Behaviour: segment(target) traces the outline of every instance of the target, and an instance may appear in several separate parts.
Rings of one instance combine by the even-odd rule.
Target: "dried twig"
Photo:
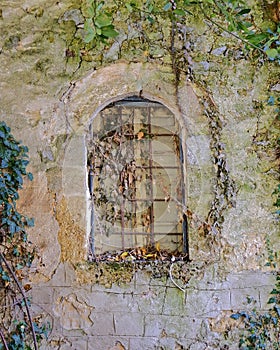
[[[1,329],[0,330],[0,335],[2,342],[4,346],[4,348],[5,350],[9,350],[8,346],[3,333]]]
[[[12,276],[21,294],[22,294],[26,310],[29,322],[30,322],[31,331],[33,340],[34,348],[36,350],[38,350],[38,345],[37,343],[36,336],[32,320],[29,307],[28,305],[28,301],[24,290],[21,285],[13,270],[8,262],[4,256],[2,252],[0,252],[0,256],[6,266],[8,270]]]
[[[199,6],[202,11],[205,18],[214,25],[216,26],[227,33],[239,40],[246,44],[263,53],[265,53],[265,51],[261,48],[257,46],[245,39],[231,31],[228,30],[208,16],[205,12],[203,8],[200,3],[200,6]]]

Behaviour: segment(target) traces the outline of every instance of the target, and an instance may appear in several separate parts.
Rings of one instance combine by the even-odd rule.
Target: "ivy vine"
[[[18,212],[16,204],[19,197],[19,190],[23,188],[23,181],[25,176],[32,181],[32,174],[27,172],[28,158],[28,148],[16,140],[11,133],[10,129],[4,122],[0,122],[0,316],[0,349],[7,349],[18,350],[30,349],[33,342],[34,350],[38,349],[37,342],[46,331],[45,325],[41,326],[32,319],[30,308],[30,300],[27,298],[25,290],[30,288],[28,284],[22,286],[22,282],[32,262],[35,253],[27,234],[26,228],[34,225],[33,219],[27,217]]]
[[[250,311],[242,311],[232,314],[231,317],[236,320],[242,319],[245,329],[239,340],[239,347],[243,350],[254,350],[258,349],[262,350],[266,349],[271,350],[280,350],[280,276],[278,272],[276,276],[276,282],[274,287],[270,294],[271,295],[267,303],[270,306],[267,312],[263,312],[257,311],[255,307]],[[254,303],[255,301],[249,298],[247,303]]]
[[[280,274],[277,266],[278,252],[272,248],[270,240],[266,239],[266,244],[268,255],[266,266],[270,267],[276,274],[274,287],[270,293],[270,296],[267,302],[268,307],[268,311],[258,311],[254,305],[251,310],[238,312],[231,315],[231,318],[236,320],[241,319],[245,329],[240,338],[239,343],[240,350],[254,350],[258,349],[263,350],[280,350]],[[275,198],[274,205],[277,209],[274,212],[276,219],[276,224],[279,225],[280,219],[280,183],[278,185],[272,194]],[[267,101],[267,105],[273,107],[276,114],[276,121],[279,126],[280,118],[280,99],[270,95]],[[279,164],[279,158],[280,138],[272,140],[275,153],[276,162]],[[254,301],[250,299],[248,301],[251,305]]]
[[[185,25],[188,17],[193,16],[196,11],[202,12],[205,19],[224,31],[229,33],[243,43],[246,50],[256,50],[263,58],[280,63],[280,41],[279,6],[279,2],[275,1],[270,7],[272,21],[266,28],[262,28],[256,23],[252,9],[248,6],[247,2],[240,0],[200,0],[196,1],[186,0],[147,0],[142,2],[135,0],[128,1],[118,0],[111,1],[85,0],[83,2],[84,28],[83,41],[86,45],[87,50],[91,50],[100,46],[111,44],[114,40],[118,41],[123,28],[118,26],[126,22],[128,34],[136,30],[141,39],[153,45],[153,41],[148,33],[153,31],[158,34],[165,31],[167,27],[172,27],[172,31],[176,30],[180,37],[180,28]],[[163,23],[165,23],[166,28],[159,28]]]

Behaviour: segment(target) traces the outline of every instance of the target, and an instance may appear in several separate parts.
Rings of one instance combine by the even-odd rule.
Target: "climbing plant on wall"
[[[280,64],[280,4],[278,0],[268,2],[264,0],[254,6],[262,9],[262,16],[267,17],[266,21],[257,17],[255,8],[251,8],[247,1],[229,0],[205,0],[201,1],[181,0],[151,0],[141,1],[133,0],[129,1],[117,0],[111,2],[86,0],[83,3],[83,13],[86,20],[81,37],[87,52],[111,46],[113,42],[118,44],[118,58],[122,58],[122,50],[130,48],[139,59],[154,60],[160,60],[163,64],[171,64],[176,74],[187,73],[190,65],[189,55],[190,45],[187,21],[198,14],[203,16],[205,21],[219,32],[230,36],[237,42],[239,47],[243,52],[243,56],[259,64],[268,63],[274,65]],[[279,297],[280,293],[279,278],[277,273],[275,287],[268,302],[271,307],[264,313],[258,312],[254,309],[250,312],[239,312],[231,316],[235,319],[242,319],[245,327],[245,332],[240,339],[240,348],[245,349],[279,349],[279,322],[280,318]],[[217,202],[212,211],[213,221],[221,220],[221,210]],[[274,191],[276,212],[279,221],[279,203],[280,184]],[[221,121],[217,118],[213,120],[213,110],[208,108],[207,112],[212,123]],[[218,193],[225,195],[229,187],[225,188],[221,180]],[[216,142],[212,147],[221,155],[220,144]],[[269,97],[268,103],[272,105],[278,100],[273,97]],[[279,138],[274,145],[279,158]],[[224,178],[224,169],[218,169]],[[279,124],[279,111],[277,119]],[[191,74],[189,78],[194,78]]]
[[[268,310],[261,312],[254,307],[254,301],[250,300],[248,301],[253,304],[252,308],[246,311],[242,311],[232,314],[231,317],[236,320],[241,319],[244,325],[244,330],[240,338],[239,343],[240,349],[247,350],[262,349],[279,350],[280,338],[280,277],[278,272],[276,278],[276,282],[274,287],[270,294],[271,295],[267,303],[268,305]]]
[[[4,122],[0,122],[0,316],[0,349],[31,349],[30,344],[33,343],[34,349],[38,349],[37,341],[45,331],[45,327],[41,328],[32,318],[30,312],[30,300],[27,298],[25,290],[29,288],[28,284],[23,285],[22,282],[31,264],[34,257],[34,250],[28,239],[26,228],[34,225],[33,220],[19,213],[16,205],[19,198],[19,190],[23,188],[23,179],[26,177],[32,180],[32,174],[26,169],[29,162],[28,157],[28,148],[16,140],[11,133],[9,128]]]
[[[270,294],[267,304],[266,311],[258,311],[252,302],[252,300],[249,300],[252,306],[252,308],[232,314],[231,317],[236,320],[240,319],[243,321],[244,331],[241,335],[239,343],[240,349],[248,350],[259,349],[271,349],[280,350],[280,278],[279,269],[277,265],[278,256],[278,252],[272,248],[271,243],[268,238],[267,242],[268,258],[266,265],[274,270],[275,276],[275,284]],[[280,213],[280,185],[279,183],[272,195],[275,197],[274,205],[276,209],[273,213],[277,225],[279,225]],[[273,108],[276,115],[276,122],[279,127],[280,120],[280,113],[279,104],[280,100],[271,95],[266,103]],[[277,140],[273,140],[272,139],[276,161],[279,167],[279,150],[280,140],[279,136]]]
[[[116,40],[119,44],[124,33],[124,29],[123,22],[127,24],[126,34],[130,39],[137,38],[141,40],[141,45],[147,56],[154,56],[155,54],[153,47],[156,41],[162,40],[163,47],[166,49],[171,49],[173,54],[175,53],[174,34],[177,34],[177,39],[184,36],[184,28],[187,18],[193,16],[198,11],[202,13],[205,19],[217,27],[233,36],[238,40],[243,43],[246,50],[257,50],[262,57],[274,61],[280,61],[280,45],[279,36],[280,32],[279,19],[279,2],[277,1],[270,5],[269,10],[276,24],[262,27],[257,24],[251,9],[245,1],[233,0],[224,1],[218,0],[205,0],[201,1],[179,0],[166,1],[166,0],[127,1],[119,0],[109,1],[83,0],[83,13],[85,18],[84,27],[83,40],[86,45],[87,50],[103,45],[108,44],[108,40]],[[166,30],[172,27],[171,42],[170,46],[163,39],[166,35]],[[263,5],[265,8],[265,1]]]

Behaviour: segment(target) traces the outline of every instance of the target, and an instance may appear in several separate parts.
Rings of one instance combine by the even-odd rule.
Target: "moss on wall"
[[[163,337],[162,342],[169,341],[165,348],[175,348],[173,326],[166,321],[175,315],[174,324],[188,313],[189,318],[179,331],[189,340],[194,336],[184,334],[186,328],[196,330],[200,338],[186,341],[182,347],[203,346],[203,335],[216,346],[223,332],[234,332],[234,326],[229,316],[233,308],[241,307],[247,293],[256,293],[250,286],[256,283],[258,300],[265,299],[268,282],[262,286],[267,257],[266,236],[269,236],[275,250],[279,250],[279,232],[273,220],[274,199],[271,195],[277,183],[278,167],[275,152],[279,129],[276,107],[268,104],[269,95],[279,98],[278,65],[259,59],[254,51],[246,51],[238,40],[205,19],[196,8],[178,30],[174,46],[176,53],[176,70],[170,54],[172,32],[170,22],[161,18],[152,27],[144,18],[138,23],[132,15],[126,23],[118,15],[115,22],[120,33],[116,41],[108,41],[108,46],[100,45],[95,47],[85,44],[83,37],[83,24],[85,13],[85,1],[48,1],[1,1],[0,10],[0,58],[1,116],[12,128],[13,133],[29,146],[32,169],[35,179],[31,188],[22,193],[22,207],[27,214],[35,218],[35,230],[31,233],[42,257],[42,263],[37,270],[36,290],[49,300],[44,306],[52,313],[51,305],[53,300],[63,300],[54,297],[62,285],[55,279],[60,261],[76,263],[72,280],[62,282],[65,289],[77,287],[76,293],[88,293],[93,300],[100,284],[110,290],[116,285],[126,284],[134,292],[133,281],[143,269],[145,276],[138,286],[148,288],[137,300],[137,315],[149,313],[151,305],[147,306],[145,297],[152,291],[165,307],[155,310],[154,320],[147,319],[146,329],[148,333],[150,322],[160,328],[160,334],[151,332],[147,338],[158,338],[166,330],[170,337]],[[75,136],[84,137],[94,112],[119,96],[141,91],[173,108],[175,114],[183,114],[182,120],[186,123],[186,149],[188,153],[190,225],[190,237],[193,249],[191,262],[176,262],[172,268],[172,279],[190,295],[185,305],[177,294],[182,292],[172,282],[170,276],[171,262],[164,264],[156,262],[145,264],[115,263],[109,264],[87,263],[86,234],[73,213],[80,205],[79,201],[66,196],[63,181],[67,147]],[[254,2],[254,12],[257,23],[264,27],[276,16],[270,11],[263,22],[260,2]],[[77,174],[85,167],[78,151],[73,147],[67,160],[75,167],[75,156],[80,168],[76,169]],[[64,344],[66,348],[77,334],[67,328]],[[117,333],[116,319],[122,313],[117,309],[120,314],[112,316],[112,335]],[[219,230],[209,233],[208,229],[219,216]],[[201,323],[203,317],[204,326],[197,330],[193,319]],[[242,285],[242,273],[248,277],[249,285]],[[123,298],[129,307],[131,294],[127,293]],[[225,306],[212,296],[217,291]],[[60,339],[62,322],[57,321]],[[248,271],[256,271],[256,275],[247,276]],[[181,307],[172,308],[178,299]],[[97,334],[105,344],[104,334]],[[225,299],[229,289],[232,297]],[[193,314],[192,306],[199,305]],[[108,1],[105,6],[111,6],[113,2]]]

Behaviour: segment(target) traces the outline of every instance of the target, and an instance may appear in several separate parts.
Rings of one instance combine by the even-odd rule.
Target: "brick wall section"
[[[231,274],[223,279],[214,278],[210,279],[210,273],[201,279],[191,279],[184,293],[175,286],[169,278],[152,279],[147,272],[140,271],[136,272],[131,282],[127,284],[114,285],[110,288],[106,288],[100,285],[86,285],[82,287],[75,282],[75,272],[71,265],[66,263],[59,266],[52,279],[48,282],[34,287],[31,292],[34,311],[46,313],[53,327],[47,344],[41,346],[40,350],[55,349],[81,349],[85,350],[114,349],[136,350],[163,349],[216,349],[223,345],[228,345],[228,349],[237,349],[238,341],[234,341],[235,327],[239,324],[229,318],[232,312],[248,308],[247,297],[255,298],[257,308],[264,308],[274,282],[274,277],[269,273],[262,273],[251,271]],[[231,335],[228,340],[223,340],[223,333],[226,328]],[[216,268],[212,266],[207,271],[214,273]],[[220,319],[213,328],[211,321]]]

